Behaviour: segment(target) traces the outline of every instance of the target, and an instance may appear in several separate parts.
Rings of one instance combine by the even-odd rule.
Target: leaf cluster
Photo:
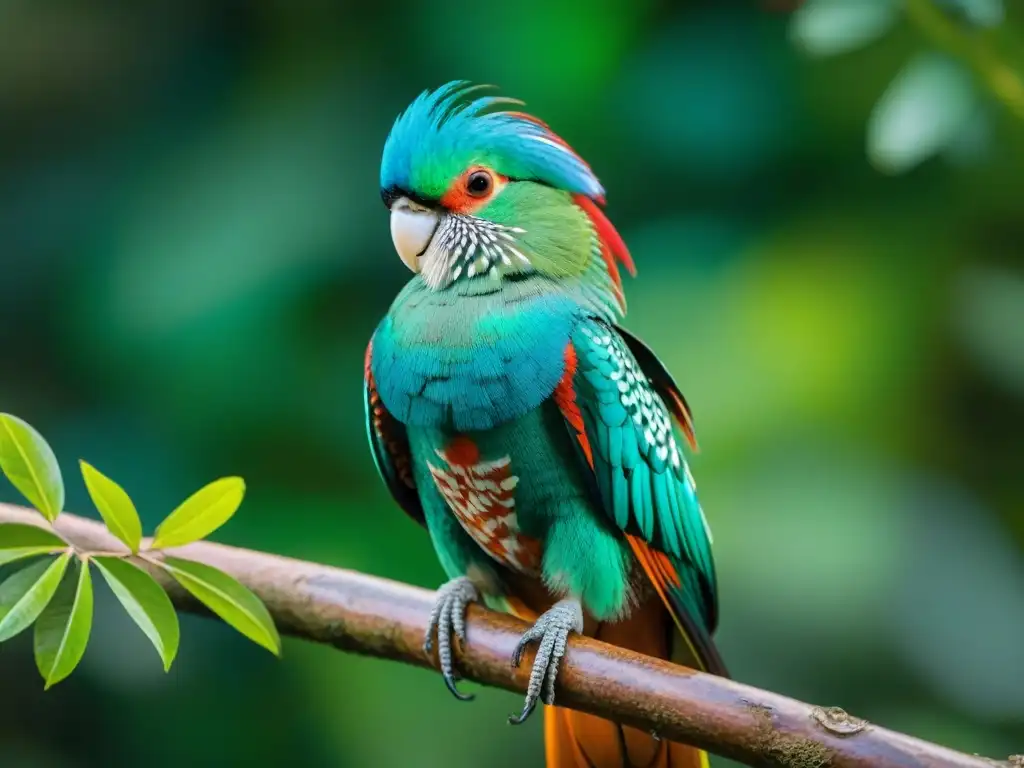
[[[954,159],[970,158],[983,150],[992,129],[985,89],[1019,117],[1024,118],[1024,84],[1018,74],[996,58],[994,29],[1005,20],[1004,0],[808,0],[794,13],[790,27],[791,40],[808,54],[823,57],[853,52],[881,38],[905,18],[917,27],[932,45],[914,54],[900,69],[873,107],[866,129],[866,147],[869,160],[881,172],[900,175],[937,154]]]
[[[227,522],[239,508],[245,493],[245,482],[239,477],[220,478],[199,490],[175,508],[158,526],[151,541],[144,541],[140,518],[132,500],[121,486],[85,461],[79,463],[86,488],[107,529],[124,545],[124,551],[104,552],[83,550],[66,540],[54,526],[65,503],[65,487],[58,462],[49,445],[35,429],[17,417],[0,413],[0,470],[41,515],[39,524],[0,524],[0,566],[14,564],[17,569],[0,584],[0,644],[33,626],[35,661],[47,689],[68,676],[82,660],[91,632],[93,617],[93,566],[157,651],[167,671],[178,653],[180,634],[178,618],[166,591],[152,573],[163,571],[221,619],[253,641],[280,656],[281,640],[270,614],[257,596],[229,575],[209,565],[162,552],[166,548],[182,546],[205,538]]]

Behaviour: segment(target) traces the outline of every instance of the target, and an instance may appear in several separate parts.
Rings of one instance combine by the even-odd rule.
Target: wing
[[[678,415],[683,433],[693,433],[689,410],[670,375],[642,342],[593,317],[580,323],[567,346],[565,374],[554,395],[583,461],[591,469],[601,506],[626,537],[637,558],[704,670],[726,676],[725,667],[710,638],[717,624],[717,594],[710,533],[696,496],[695,487],[674,429],[670,412]]]
[[[371,368],[373,342],[372,338],[366,350],[364,373],[364,404],[367,426],[367,433],[372,455],[378,472],[396,501],[415,520],[425,526],[425,516],[412,472],[411,454],[405,426],[396,420],[381,401]]]
[[[692,412],[685,398],[664,365],[648,347],[645,343],[624,328],[616,326],[615,330],[623,338],[636,360],[642,372],[647,376],[652,387],[669,409],[691,448],[695,452],[699,450],[696,438]]]

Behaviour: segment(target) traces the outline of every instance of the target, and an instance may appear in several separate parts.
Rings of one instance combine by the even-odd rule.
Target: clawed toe
[[[464,701],[472,700],[474,695],[461,693],[457,687],[453,659],[453,635],[464,645],[466,640],[465,612],[469,604],[479,600],[479,593],[468,578],[460,577],[446,583],[438,591],[435,604],[431,614],[423,647],[428,656],[433,653],[435,634],[437,639],[437,652],[440,669],[447,688],[458,699]]]
[[[566,651],[568,635],[572,632],[581,632],[583,627],[582,607],[577,600],[563,600],[544,613],[530,629],[525,632],[514,650],[511,662],[513,667],[519,667],[525,647],[535,640],[540,641],[532,669],[522,713],[508,717],[511,724],[521,724],[530,716],[542,694],[544,703],[554,704],[554,688],[560,662]]]

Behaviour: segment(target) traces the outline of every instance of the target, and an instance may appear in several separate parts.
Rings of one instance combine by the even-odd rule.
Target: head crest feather
[[[452,180],[438,169],[450,170],[453,159],[465,164],[482,163],[513,179],[534,180],[604,203],[604,189],[587,163],[542,121],[521,111],[509,110],[507,106],[523,106],[522,102],[506,97],[476,95],[481,90],[493,87],[459,80],[420,94],[396,120],[385,144],[382,161],[380,181],[382,190],[399,189],[420,194],[438,189]]]

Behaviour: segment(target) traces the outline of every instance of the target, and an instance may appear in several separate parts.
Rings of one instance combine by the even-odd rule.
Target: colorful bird
[[[626,307],[619,266],[636,274],[627,246],[602,211],[605,191],[588,164],[542,121],[516,109],[522,102],[478,93],[480,88],[458,80],[422,94],[397,118],[382,152],[381,187],[395,249],[414,274],[374,332],[365,356],[365,402],[371,450],[379,472],[400,507],[427,529],[448,581],[439,589],[425,644],[428,654],[436,648],[445,683],[457,698],[469,699],[456,688],[451,644],[466,641],[464,612],[474,600],[532,621],[510,660],[517,666],[527,645],[538,644],[523,710],[509,721],[520,724],[543,699],[548,768],[707,767],[705,752],[553,704],[557,671],[570,633],[584,633],[610,643],[720,675],[728,674],[711,638],[717,622],[716,580],[709,532],[681,446],[682,436],[696,449],[690,409],[668,371],[644,344],[617,324]]]

